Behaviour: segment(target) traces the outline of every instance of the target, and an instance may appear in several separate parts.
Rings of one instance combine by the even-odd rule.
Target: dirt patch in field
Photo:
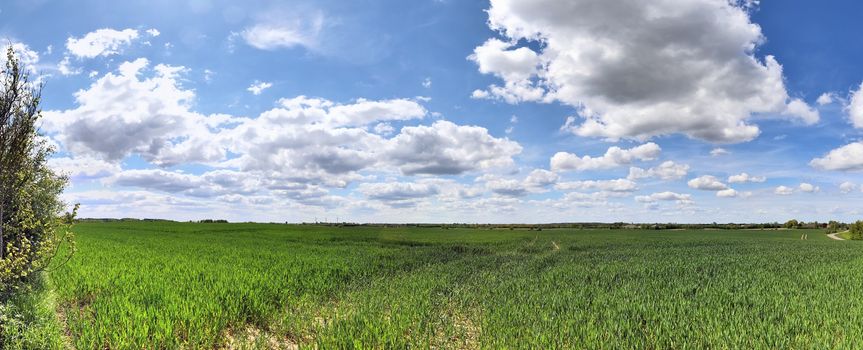
[[[59,305],[56,308],[55,312],[57,316],[57,320],[62,328],[63,333],[62,336],[65,349],[75,350],[76,348],[74,345],[72,333],[69,327],[67,314],[66,307]]]
[[[287,337],[280,337],[250,325],[245,326],[247,327],[238,330],[234,329],[229,329],[225,330],[223,335],[224,343],[216,349],[225,350],[268,349],[291,350],[299,349],[299,344]]]
[[[480,349],[480,344],[479,340],[482,329],[464,312],[454,306],[446,310],[442,318],[445,323],[435,331],[435,341],[431,344],[431,348],[436,349]]]

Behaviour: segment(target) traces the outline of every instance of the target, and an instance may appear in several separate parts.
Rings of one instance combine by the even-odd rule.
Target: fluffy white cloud
[[[824,94],[820,95],[816,101],[818,105],[822,106],[827,105],[833,103],[834,99],[834,97],[833,93],[822,93]]]
[[[575,154],[564,152],[558,152],[550,159],[550,166],[553,171],[564,171],[571,170],[580,171],[602,169],[608,169],[630,164],[636,160],[646,161],[655,159],[660,154],[661,148],[656,144],[651,142],[639,146],[628,149],[622,149],[616,146],[610,147],[603,156],[597,157],[586,156],[580,157]]]
[[[117,74],[109,73],[95,81],[89,88],[74,93],[78,108],[61,111],[46,111],[44,129],[50,133],[56,133],[56,138],[69,150],[78,155],[91,156],[111,161],[117,161],[132,153],[138,153],[148,160],[158,164],[175,164],[186,161],[204,161],[224,158],[224,153],[213,140],[208,137],[208,126],[224,120],[216,116],[208,117],[188,110],[194,99],[194,91],[182,89],[177,79],[185,68],[159,65],[153,68],[154,74],[150,78],[138,79],[142,72],[149,64],[144,58],[121,64]]]
[[[556,173],[547,170],[541,169],[535,169],[528,174],[524,181],[525,185],[529,187],[539,188],[548,186],[554,184],[558,181],[559,177]]]
[[[818,112],[799,100],[792,100],[786,91],[780,64],[770,55],[762,61],[754,56],[755,48],[764,40],[759,26],[751,22],[746,9],[735,6],[736,2],[709,0],[619,2],[600,0],[570,2],[550,0],[493,0],[489,11],[489,26],[500,33],[505,39],[490,39],[476,49],[470,59],[476,62],[481,72],[495,75],[505,82],[503,86],[493,85],[473,93],[474,98],[499,98],[512,103],[523,101],[558,101],[577,108],[580,119],[570,118],[564,128],[578,135],[612,139],[627,138],[645,139],[653,136],[681,133],[693,138],[722,143],[747,141],[756,137],[761,131],[749,121],[754,114],[768,114],[799,119],[808,124],[818,121]],[[542,43],[537,50],[523,44],[524,41]],[[610,27],[609,23],[627,23]]]
[[[794,189],[783,185],[779,185],[774,191],[774,193],[778,195],[789,195],[793,194]]]
[[[846,194],[854,191],[858,188],[857,184],[847,181],[840,184],[839,188],[841,192]]]
[[[109,176],[121,170],[119,165],[90,157],[78,157],[74,158],[68,157],[53,158],[48,160],[48,165],[55,170],[72,177],[89,177],[93,178],[100,177]]]
[[[728,189],[728,186],[715,177],[710,175],[705,175],[692,179],[687,183],[689,187],[694,189],[714,191],[719,191]]]
[[[851,121],[855,128],[863,128],[863,82],[860,86],[856,91],[852,92],[850,100],[846,108],[848,114]]]
[[[646,170],[636,167],[631,167],[627,178],[631,180],[654,177],[664,180],[676,180],[686,176],[690,167],[685,164],[678,164],[672,161],[665,161],[659,165]]]
[[[317,46],[318,37],[323,29],[325,18],[322,13],[317,13],[312,16],[307,16],[306,18],[294,17],[284,17],[276,18],[259,23],[245,29],[239,34],[246,43],[251,46],[259,49],[268,50],[274,50],[282,48],[289,48],[297,46],[303,46],[309,48],[313,48]]]
[[[522,148],[518,143],[505,139],[496,138],[490,135],[487,129],[477,126],[461,126],[441,119],[428,126],[418,126],[404,127],[399,134],[387,142],[385,152],[387,162],[396,166],[406,175],[422,174],[460,174],[468,171],[510,166],[514,164],[512,157],[520,153]]]
[[[820,187],[812,185],[813,184],[807,183],[800,183],[799,188],[802,192],[812,193],[820,191]]]
[[[612,192],[632,192],[638,190],[638,186],[635,182],[628,179],[613,179],[611,180],[588,180],[582,181],[562,182],[555,185],[556,189],[564,191],[577,190],[596,190]]]
[[[70,37],[67,39],[66,46],[68,52],[73,55],[79,58],[93,58],[99,56],[108,56],[118,54],[140,36],[139,32],[134,29],[117,30],[108,28],[104,28],[88,33],[80,38]],[[151,36],[157,36],[159,31],[153,30],[148,30],[147,34]]]
[[[440,191],[438,187],[432,184],[391,182],[389,183],[363,183],[357,189],[367,197],[367,198],[380,201],[392,207],[405,207],[414,206],[417,200],[438,194]]]
[[[650,203],[658,201],[676,201],[679,203],[690,203],[692,202],[690,194],[682,194],[668,191],[655,193],[647,196],[636,196],[635,199],[636,201],[644,203]]]
[[[716,157],[730,154],[730,152],[723,148],[718,147],[711,150],[710,153],[711,156]]]
[[[826,170],[851,171],[858,171],[863,170],[863,142],[854,142],[830,151],[824,157],[812,159],[809,164],[817,169]]]
[[[271,87],[272,87],[272,83],[268,82],[255,81],[246,89],[254,95],[259,95],[265,90]]]
[[[739,192],[731,188],[728,188],[728,189],[717,191],[716,194],[717,197],[726,198],[730,198],[737,197]]]
[[[752,176],[745,172],[740,174],[729,176],[727,181],[730,183],[743,183],[748,182],[761,183],[766,181],[766,177],[762,176]]]

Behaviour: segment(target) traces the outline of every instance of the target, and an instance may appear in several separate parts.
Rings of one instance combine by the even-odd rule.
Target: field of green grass
[[[863,348],[863,243],[831,240],[819,231],[808,231],[810,240],[799,240],[803,230],[774,231],[514,230],[415,228],[329,227],[264,224],[217,224],[116,222],[77,224],[78,253],[71,262],[51,271],[48,280],[57,300],[67,339],[78,349],[277,348],[576,348],[619,349],[624,348],[701,349],[705,348],[788,349]]]

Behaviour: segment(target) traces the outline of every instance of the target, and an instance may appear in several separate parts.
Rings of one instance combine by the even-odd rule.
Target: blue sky
[[[82,203],[81,216],[278,221],[346,220],[364,222],[552,222],[570,221],[721,222],[857,220],[863,215],[863,145],[860,141],[863,127],[863,46],[855,44],[856,33],[863,32],[858,2],[667,0],[653,2],[592,0],[396,1],[152,1],[12,1],[0,4],[0,34],[45,83],[43,131],[60,150],[51,164],[72,178],[66,201]]]

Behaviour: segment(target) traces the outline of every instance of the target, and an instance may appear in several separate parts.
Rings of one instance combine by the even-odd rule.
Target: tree
[[[47,165],[47,161],[54,151],[46,139],[39,134],[37,123],[41,117],[40,103],[42,85],[31,81],[25,68],[20,66],[13,50],[10,46],[7,50],[5,67],[0,73],[0,297],[16,282],[24,280],[34,272],[43,269],[57,253],[62,242],[73,243],[69,225],[73,220],[77,209],[62,215],[65,205],[59,198],[67,183],[67,178],[57,174]],[[67,250],[69,255],[74,251],[73,247]]]
[[[850,225],[849,231],[850,235],[850,238],[854,240],[863,240],[863,221],[858,221]]]
[[[796,219],[793,219],[788,221],[784,224],[784,228],[791,229],[798,228],[800,224]]]

